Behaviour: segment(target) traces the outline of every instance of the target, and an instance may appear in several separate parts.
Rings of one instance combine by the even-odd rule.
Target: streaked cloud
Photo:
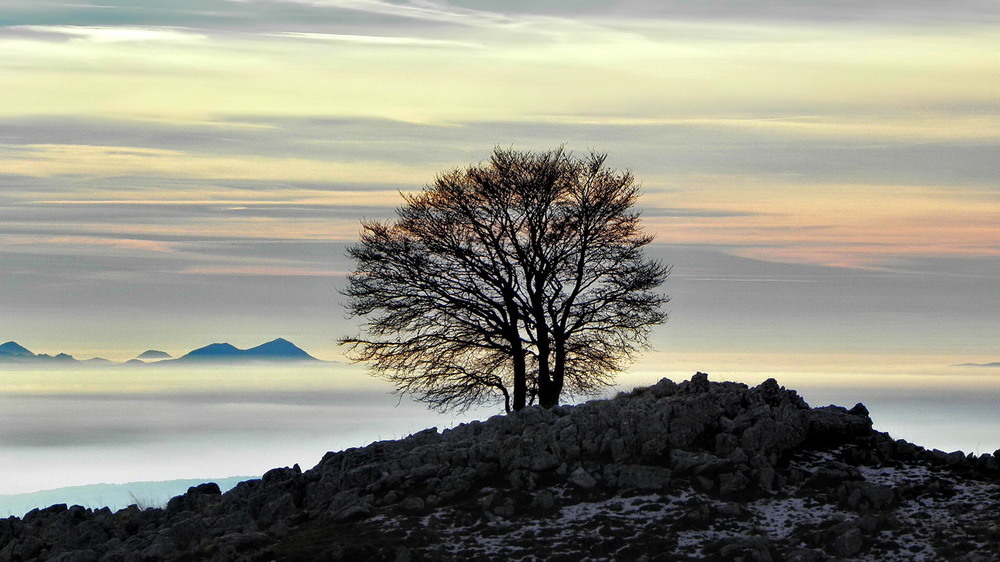
[[[1000,258],[1000,192],[987,193],[975,190],[957,190],[948,187],[786,183],[761,186],[733,184],[730,177],[706,185],[719,208],[745,212],[745,216],[737,216],[723,220],[696,219],[676,220],[649,218],[649,222],[664,241],[679,243],[711,243],[730,247],[737,255],[772,261],[851,267],[877,266],[895,258],[906,256],[975,256]],[[682,201],[687,199],[704,201],[705,191],[692,189],[672,196]]]
[[[483,158],[499,137],[521,148],[548,148],[569,140],[572,147],[600,146],[612,153],[613,164],[631,167],[643,184],[646,222],[665,242],[715,245],[746,257],[865,268],[904,255],[997,256],[995,165],[990,158],[998,143],[981,130],[967,140],[954,130],[933,139],[933,128],[926,128],[926,138],[882,132],[856,136],[851,128],[831,130],[787,123],[772,128],[770,120],[680,120],[657,123],[604,125],[561,123],[485,122],[450,125],[418,124],[382,120],[242,117],[229,121],[185,125],[92,120],[71,121],[67,127],[45,120],[9,120],[7,149],[0,149],[0,161],[12,175],[2,177],[9,233],[82,233],[118,238],[162,240],[194,234],[205,239],[239,239],[264,235],[274,239],[353,240],[361,218],[387,218],[400,201],[399,192],[417,189],[441,170]],[[36,144],[51,137],[64,137],[76,144]],[[105,146],[117,133],[129,146]]]
[[[470,42],[442,40],[408,37],[400,37],[365,35],[295,32],[273,33],[271,36],[284,39],[298,39],[310,41],[359,43],[369,45],[424,47],[442,47],[479,49],[483,46]]]
[[[1000,8],[989,0],[961,0],[945,3],[928,0],[892,0],[875,3],[859,1],[824,0],[805,2],[793,2],[769,0],[751,3],[728,0],[704,0],[697,2],[682,0],[576,0],[540,3],[529,0],[512,0],[505,2],[493,2],[494,9],[507,13],[529,13],[559,15],[575,14],[581,17],[607,18],[612,16],[648,19],[669,19],[808,22],[814,23],[863,22],[885,22],[895,24],[959,22],[974,23],[997,21]],[[482,7],[484,3],[477,0],[451,0],[450,4]]]
[[[234,1],[261,4],[298,4],[317,7],[356,11],[386,16],[390,16],[416,20],[422,20],[472,26],[504,24],[511,23],[513,19],[505,16],[495,9],[489,10],[466,8],[444,2],[432,0],[424,0],[397,2],[382,0],[236,0]]]
[[[334,2],[309,5],[337,11],[345,10],[491,23],[487,29],[461,27],[429,30],[392,21],[340,25],[336,17],[320,18],[311,30],[278,23],[266,31],[223,27],[31,25],[12,28],[73,39],[54,42],[24,34],[0,40],[5,70],[12,73],[2,106],[4,114],[59,113],[197,120],[237,113],[361,116],[430,122],[590,118],[641,119],[808,115],[865,114],[879,121],[886,111],[925,113],[925,107],[987,107],[994,98],[995,26],[971,26],[960,31],[940,26],[816,26],[807,22],[667,19],[663,18],[602,20],[526,13],[507,15],[459,8],[443,3]],[[65,96],[61,86],[71,77],[75,96]],[[323,49],[302,38],[324,38]],[[281,6],[270,2],[231,7]],[[432,58],[417,46],[435,48]]]
[[[63,26],[26,25],[24,26],[13,26],[6,28],[14,35],[20,35],[27,37],[36,34],[42,37],[49,36],[63,36],[70,40],[78,40],[83,42],[104,43],[141,43],[156,42],[179,43],[194,43],[206,39],[204,35],[184,30],[159,27],[124,27],[63,25]]]
[[[201,267],[192,267],[181,271],[182,274],[205,275],[241,276],[245,275],[264,276],[311,276],[344,277],[348,272],[342,271],[311,270],[302,268],[288,267],[250,266],[232,267],[205,266]]]
[[[53,144],[49,145],[29,145],[21,148],[18,154],[6,157],[0,156],[0,168],[11,174],[34,177],[73,176],[98,177],[111,177],[120,175],[177,176],[196,178],[213,178],[282,181],[315,181],[348,182],[371,181],[394,183],[405,183],[420,175],[431,175],[430,170],[414,170],[389,162],[330,162],[293,158],[273,158],[248,156],[243,158],[208,156],[180,151],[131,147]]]

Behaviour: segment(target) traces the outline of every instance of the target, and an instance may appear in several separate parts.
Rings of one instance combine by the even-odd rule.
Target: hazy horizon
[[[373,441],[400,438],[429,427],[445,428],[501,413],[499,404],[487,405],[464,412],[437,413],[405,397],[394,396],[388,383],[368,379],[361,366],[338,364],[295,365],[195,366],[172,369],[18,369],[0,368],[0,455],[7,461],[0,466],[0,496],[89,484],[258,475],[272,468],[299,464],[305,470],[316,464],[326,452],[365,445]],[[958,368],[936,369],[932,366],[909,365],[895,370],[878,365],[852,375],[796,369],[794,364],[781,364],[770,370],[731,370],[721,361],[709,375],[710,380],[730,380],[755,385],[772,376],[801,394],[812,406],[867,404],[877,429],[929,448],[984,453],[1000,449],[1000,420],[995,407],[1000,378]],[[666,370],[653,359],[641,363],[598,397],[604,397],[667,377],[677,381],[689,379],[693,372]],[[908,384],[913,378],[923,379],[923,384]],[[586,398],[566,398],[569,404]],[[740,362],[729,358],[730,368]]]
[[[719,250],[679,245],[653,244],[648,253],[675,267],[663,290],[671,297],[669,322],[653,330],[652,345],[668,363],[671,356],[700,354],[709,369],[714,357],[733,354],[782,356],[811,355],[825,362],[834,356],[845,374],[866,367],[872,356],[905,362],[907,357],[934,357],[940,366],[1000,361],[995,334],[1000,332],[1000,299],[994,299],[1000,259],[928,258],[911,264],[876,268],[837,268],[807,264],[774,263],[729,255]],[[212,303],[198,303],[203,312],[165,310],[156,317],[121,318],[110,326],[81,326],[79,316],[46,314],[31,322],[31,312],[17,305],[25,319],[9,323],[0,340],[12,340],[36,353],[68,353],[80,360],[96,356],[124,362],[151,348],[176,356],[209,344],[226,342],[244,350],[281,336],[319,359],[345,361],[336,339],[357,332],[356,322],[347,322],[337,291],[344,278],[288,278],[264,276],[238,287],[255,295],[252,302],[269,302],[265,321],[253,307],[248,311],[231,310],[239,304],[223,294],[232,289],[221,282],[198,297],[220,296],[216,315],[210,314]],[[295,300],[313,297],[320,302],[291,304],[284,311],[272,302],[283,295]],[[80,329],[60,334],[39,333],[40,329],[54,324]],[[175,331],[149,325],[157,320],[178,325]],[[334,266],[350,267],[346,257],[331,257]],[[121,299],[128,299],[130,287],[122,287]],[[289,294],[289,285],[308,284]]]

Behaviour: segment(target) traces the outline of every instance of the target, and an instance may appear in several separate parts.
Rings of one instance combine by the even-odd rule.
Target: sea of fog
[[[171,495],[183,492],[192,480],[224,480],[230,486],[241,478],[258,476],[270,468],[299,464],[304,470],[315,465],[326,452],[404,436],[431,426],[441,429],[497,414],[495,407],[442,415],[394,394],[386,383],[370,378],[360,366],[326,363],[312,366],[259,366],[241,367],[108,366],[26,370],[9,366],[0,369],[0,516],[21,514],[33,504],[70,503],[128,505],[118,497],[125,493],[154,504]],[[839,404],[849,407],[861,400],[870,409],[877,428],[926,447],[980,453],[1000,449],[1000,369],[941,366],[847,375],[824,372],[710,372],[710,378],[756,384],[773,375],[784,386],[798,390],[811,405]],[[69,492],[39,494],[40,490],[99,484],[182,480],[169,485],[114,492],[110,488],[83,501]],[[617,390],[652,384],[664,376],[679,381],[690,377],[693,371],[663,371],[648,361],[619,379]]]

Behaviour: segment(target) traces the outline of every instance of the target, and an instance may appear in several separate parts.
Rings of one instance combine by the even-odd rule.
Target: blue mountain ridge
[[[8,341],[0,346],[0,357],[7,357],[30,358],[35,357],[35,354],[13,341]]]
[[[263,360],[272,361],[276,360],[287,361],[313,361],[317,359],[287,340],[280,338],[248,349],[240,349],[228,343],[214,343],[195,350],[175,360],[176,361],[254,361]]]
[[[207,359],[240,356],[243,351],[228,343],[214,343],[204,347],[196,349],[179,358],[180,360],[189,359]]]
[[[78,361],[70,355],[64,353],[60,353],[54,356],[47,354],[36,354],[12,340],[0,345],[0,361]]]
[[[208,362],[284,361],[320,361],[284,338],[278,338],[269,342],[247,349],[240,349],[228,343],[214,343],[194,350],[176,359],[169,359],[169,355],[163,352],[155,352],[160,360],[153,362],[158,364],[165,363],[201,361]],[[54,356],[46,354],[36,354],[12,340],[0,345],[0,362],[28,362],[95,363],[113,363],[105,359],[95,358],[81,361],[65,353],[60,353]],[[143,364],[142,359],[132,359],[125,364]],[[147,351],[143,355],[152,360],[153,352]]]
[[[156,361],[164,359],[172,359],[173,357],[169,354],[163,351],[150,349],[137,356],[136,359],[144,361],[148,360],[152,360]]]

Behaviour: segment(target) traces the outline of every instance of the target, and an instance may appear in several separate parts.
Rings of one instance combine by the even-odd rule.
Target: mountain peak
[[[238,355],[241,350],[228,343],[214,343],[194,350],[180,358],[222,358],[234,355]]]
[[[34,357],[35,354],[13,341],[9,341],[3,344],[0,344],[0,356],[13,357]]]
[[[255,358],[280,359],[292,359],[311,360],[315,358],[289,341],[282,338],[278,338],[271,341],[249,349],[244,353]]]
[[[246,350],[240,349],[228,343],[215,343],[195,350],[181,357],[182,360],[213,360],[217,361],[230,360],[279,360],[290,361],[313,360],[316,359],[286,339],[279,338]]]
[[[149,360],[153,361],[167,359],[172,359],[172,356],[168,353],[158,350],[149,349],[136,357],[136,358],[142,360]]]

